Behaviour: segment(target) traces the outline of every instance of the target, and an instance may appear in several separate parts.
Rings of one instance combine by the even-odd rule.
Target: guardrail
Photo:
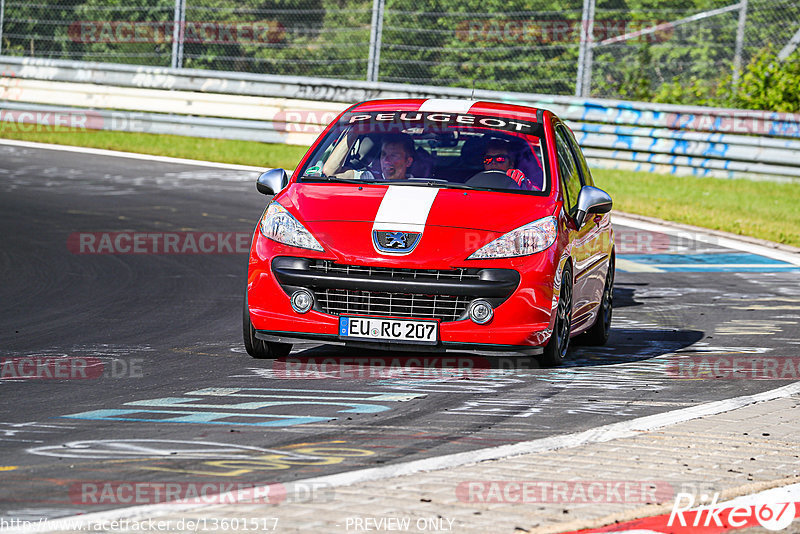
[[[308,145],[331,119],[350,103],[366,99],[412,97],[437,98],[470,98],[512,102],[551,109],[571,125],[592,166],[702,176],[755,178],[800,181],[800,115],[765,112],[631,102],[503,92],[339,80],[300,78],[209,71],[31,59],[0,56],[0,68],[5,73],[0,83],[0,104],[3,122],[43,123],[38,113],[84,114],[85,127],[110,130],[136,131]]]

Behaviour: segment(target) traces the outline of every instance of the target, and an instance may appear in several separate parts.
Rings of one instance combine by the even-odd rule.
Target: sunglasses
[[[484,165],[488,165],[495,161],[498,163],[505,163],[509,161],[509,157],[504,155],[498,155],[496,156],[485,156],[483,160]]]

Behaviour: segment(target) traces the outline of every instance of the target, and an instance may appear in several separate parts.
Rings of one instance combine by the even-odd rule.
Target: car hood
[[[523,194],[472,190],[438,188],[426,186],[367,184],[292,184],[276,199],[300,221],[313,227],[318,222],[369,223],[375,230],[410,231],[420,232],[429,227],[454,228],[504,233],[542,217],[553,214],[555,207],[549,197]]]

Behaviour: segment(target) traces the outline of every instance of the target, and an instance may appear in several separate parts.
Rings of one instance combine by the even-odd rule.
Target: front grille
[[[429,318],[438,319],[442,321],[456,321],[465,311],[469,300],[463,296],[410,294],[351,290],[343,289],[317,289],[314,294],[322,312],[337,315],[365,314],[372,315],[384,315],[398,317]]]
[[[379,275],[395,278],[425,280],[453,280],[457,281],[472,280],[479,280],[479,269],[458,268],[450,270],[399,269],[395,268],[335,264],[328,260],[312,260],[309,266],[310,271],[351,275],[363,275],[368,277]]]
[[[317,289],[314,293],[323,312],[335,315],[366,314],[421,318],[434,318],[443,321],[456,321],[465,311],[470,300],[464,296],[446,295],[433,295],[337,289]],[[397,268],[337,264],[327,260],[317,260],[310,263],[309,270],[317,272],[356,276],[364,276],[370,278],[375,275],[394,279],[413,280],[443,280],[452,281],[479,280],[479,270],[460,268],[449,270],[403,269]]]
[[[273,260],[272,268],[276,278],[288,296],[301,287],[315,293],[315,310],[334,315],[377,315],[408,318],[437,319],[443,322],[455,321],[463,318],[470,302],[477,298],[487,299],[496,307],[511,295],[519,283],[519,273],[509,269],[489,269],[457,268],[445,270],[396,268],[337,264],[332,261],[289,257],[278,257]]]

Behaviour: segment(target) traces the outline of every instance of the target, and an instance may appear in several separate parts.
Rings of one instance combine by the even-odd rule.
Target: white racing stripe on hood
[[[429,99],[423,102],[419,109],[420,112],[429,112],[464,113],[468,113],[470,109],[477,101],[473,100],[443,99]]]
[[[431,187],[405,186],[389,186],[382,200],[372,230],[391,231],[423,232],[428,215],[439,189]]]

